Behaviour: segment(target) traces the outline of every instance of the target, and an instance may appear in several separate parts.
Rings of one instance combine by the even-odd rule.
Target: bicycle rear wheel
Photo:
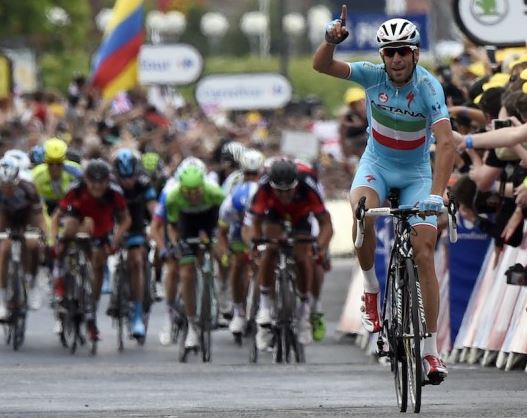
[[[405,273],[407,276],[407,284],[409,292],[408,307],[406,318],[406,330],[407,338],[405,338],[405,349],[407,365],[410,399],[415,413],[420,412],[421,404],[421,397],[423,382],[423,370],[421,354],[421,341],[420,298],[417,288],[417,277],[413,260],[407,258],[405,266]]]

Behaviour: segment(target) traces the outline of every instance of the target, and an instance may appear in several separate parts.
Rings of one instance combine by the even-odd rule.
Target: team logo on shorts
[[[385,103],[388,101],[388,96],[383,92],[379,94],[378,98],[380,102]]]
[[[366,175],[365,178],[369,184],[370,182],[371,184],[371,182],[376,180],[376,178],[372,175]]]

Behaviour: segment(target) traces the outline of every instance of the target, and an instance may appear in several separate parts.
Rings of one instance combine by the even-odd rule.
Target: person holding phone
[[[434,264],[434,249],[437,237],[437,212],[443,208],[443,194],[453,168],[455,150],[449,116],[442,87],[437,79],[419,64],[420,35],[416,25],[405,19],[395,18],[382,23],[377,32],[376,40],[383,64],[375,64],[363,61],[349,63],[334,58],[335,49],[349,34],[346,25],[347,7],[343,4],[340,18],[327,24],[324,40],[313,56],[313,68],[319,72],[358,83],[364,87],[367,97],[369,133],[366,149],[360,161],[350,192],[350,201],[354,212],[360,198],[365,195],[367,208],[378,207],[383,204],[391,188],[399,188],[401,205],[413,205],[418,203],[422,216],[413,218],[411,222],[415,232],[412,243],[423,294],[426,322],[432,335],[424,340],[423,364],[428,379],[435,384],[440,384],[449,372],[439,357],[437,346],[437,323],[439,303],[439,290]],[[376,242],[373,218],[366,218],[364,245],[356,251],[364,278],[363,313],[363,324],[369,332],[378,332],[381,327],[379,319],[379,284],[374,267],[374,257]],[[435,137],[434,175],[431,170],[430,149]],[[352,230],[354,240],[357,232],[355,224]]]

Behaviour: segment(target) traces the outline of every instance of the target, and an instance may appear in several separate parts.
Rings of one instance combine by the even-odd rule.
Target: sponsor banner
[[[350,33],[347,39],[338,46],[338,53],[367,52],[377,52],[378,50],[376,39],[377,30],[383,22],[393,17],[378,13],[349,13],[347,26]],[[428,18],[426,14],[416,15],[397,16],[412,21],[418,28],[421,38],[421,49],[425,50],[429,48],[428,31]],[[335,15],[334,18],[337,18],[341,15]]]
[[[450,301],[451,341],[455,340],[460,327],[470,298],[473,292],[474,287],[484,261],[490,241],[488,235],[482,232],[458,216],[458,242],[449,244],[449,260],[448,262],[450,274]]]
[[[196,89],[196,99],[200,106],[207,114],[225,110],[246,110],[269,109],[276,109],[284,107],[291,99],[292,95],[292,88],[290,82],[283,76],[277,73],[256,73],[252,74],[243,74],[215,75],[207,76],[200,80]]]
[[[524,46],[527,39],[527,35],[525,31],[520,29],[526,27],[527,23],[527,1],[523,0],[454,0],[453,9],[457,23],[463,32],[474,42],[481,45],[512,46]]]
[[[203,59],[199,52],[193,46],[184,44],[179,44],[175,45],[142,45],[139,55],[139,80],[141,84],[160,84],[185,85],[193,83],[200,77],[203,67]]]
[[[6,55],[11,60],[12,66],[13,86],[17,94],[28,93],[32,93],[36,91],[38,87],[38,68],[35,53],[29,49],[9,49],[2,49],[2,53]]]

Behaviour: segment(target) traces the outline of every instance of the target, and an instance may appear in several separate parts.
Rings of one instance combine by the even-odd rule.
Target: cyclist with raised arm
[[[179,175],[179,184],[168,194],[166,203],[167,219],[170,225],[170,233],[172,242],[177,242],[177,251],[179,258],[179,276],[183,286],[183,300],[185,307],[185,311],[189,324],[188,331],[184,345],[186,349],[199,347],[196,313],[196,275],[195,260],[197,252],[196,246],[187,244],[184,239],[201,237],[203,231],[209,239],[214,236],[218,221],[219,209],[224,198],[224,194],[221,188],[216,184],[206,180],[204,171],[194,165],[189,165],[183,169]]]
[[[9,229],[23,232],[27,226],[34,226],[40,229],[46,236],[48,230],[44,220],[41,201],[33,184],[25,180],[19,178],[18,162],[13,157],[3,157],[0,161],[0,231],[3,232]],[[0,244],[0,319],[5,319],[7,315],[6,295],[8,262],[10,258],[11,240],[3,240]],[[28,240],[25,244],[29,262],[26,262],[26,278],[29,284],[36,273],[38,265],[38,257],[39,243]]]
[[[90,340],[94,341],[99,339],[98,329],[96,325],[96,317],[97,305],[100,297],[105,265],[109,254],[114,252],[118,249],[123,238],[131,224],[131,220],[122,190],[118,185],[110,181],[110,165],[100,158],[89,161],[84,171],[82,181],[75,183],[60,201],[52,219],[51,234],[58,236],[59,223],[62,218],[63,224],[62,234],[58,240],[56,252],[57,258],[54,270],[54,296],[58,304],[63,299],[65,290],[63,261],[66,245],[75,237],[76,233],[81,231],[88,232],[92,238],[91,262],[93,267],[92,290],[94,312],[87,317],[87,326]],[[114,231],[116,218],[118,223]]]
[[[427,327],[432,335],[424,340],[423,357],[425,372],[432,383],[440,383],[448,374],[445,364],[440,360],[437,348],[437,323],[439,304],[439,290],[434,264],[434,252],[437,236],[437,214],[443,207],[443,194],[453,168],[455,151],[451,127],[443,90],[438,80],[421,66],[417,65],[419,58],[420,34],[415,25],[408,20],[397,18],[386,21],[379,27],[376,38],[382,63],[356,62],[350,63],[334,59],[335,47],[349,35],[345,25],[347,11],[346,6],[342,6],[341,16],[327,25],[325,39],[314,54],[313,66],[316,71],[355,82],[365,87],[368,106],[369,137],[366,149],[360,161],[350,192],[350,201],[354,211],[362,195],[366,197],[367,208],[380,207],[391,188],[400,189],[400,205],[419,205],[422,216],[412,218],[411,223],[415,232],[412,238],[412,245],[422,291]],[[374,255],[376,242],[373,218],[366,218],[364,244],[356,252],[364,276],[363,323],[368,332],[377,332],[382,328],[379,319],[379,283],[374,270]],[[430,147],[435,140],[436,149],[433,176],[430,161]],[[355,224],[352,231],[354,240],[357,232]]]
[[[284,221],[290,221],[293,235],[299,238],[311,237],[310,213],[314,215],[319,222],[320,230],[317,239],[319,250],[323,258],[333,234],[331,219],[315,183],[311,178],[300,176],[295,162],[286,158],[274,159],[268,175],[262,177],[249,209],[252,226],[252,238],[257,239],[264,237],[270,239],[282,238],[284,233]],[[297,286],[301,301],[297,314],[298,320],[298,341],[303,344],[309,344],[312,340],[312,330],[310,320],[311,311],[309,293],[313,273],[310,247],[310,243],[295,243],[294,253],[298,271]],[[270,244],[262,255],[258,273],[258,283],[260,287],[260,302],[256,320],[258,325],[256,343],[259,350],[266,349],[270,341],[269,325],[272,321],[270,292],[273,285],[273,270],[276,263],[277,247]]]
[[[131,218],[131,225],[124,239],[124,245],[128,250],[127,258],[130,283],[133,301],[132,334],[133,338],[143,338],[146,332],[143,317],[143,301],[145,281],[145,261],[146,227],[147,218],[153,216],[156,202],[156,191],[145,174],[140,171],[140,161],[131,149],[123,148],[118,150],[113,162],[115,177],[124,195]],[[111,299],[107,314],[114,317],[116,312],[115,300]]]

